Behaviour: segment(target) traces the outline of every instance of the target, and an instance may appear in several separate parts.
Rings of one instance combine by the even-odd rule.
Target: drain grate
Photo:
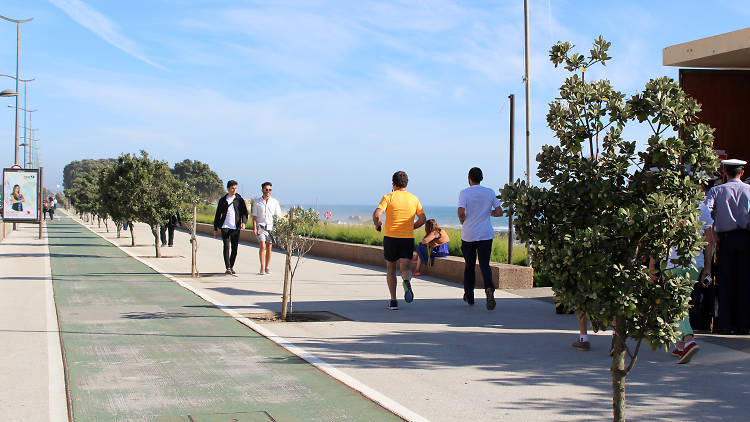
[[[277,422],[267,411],[255,411],[257,412],[237,413],[196,414],[195,415],[175,416],[161,416],[156,418],[156,422]]]
[[[246,313],[242,315],[257,322],[262,323],[295,322],[319,322],[342,321],[352,321],[350,319],[335,313],[327,311],[306,311],[302,312],[294,312],[287,315],[287,320],[283,321],[281,318],[281,313],[277,312],[253,313]]]

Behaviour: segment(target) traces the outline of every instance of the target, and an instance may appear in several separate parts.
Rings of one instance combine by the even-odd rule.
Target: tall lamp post
[[[32,129],[32,124],[31,114],[39,110],[37,109],[29,110],[24,107],[19,107],[19,109],[24,111],[24,124],[22,128],[24,132],[23,138],[24,142],[18,146],[24,146],[24,168],[27,168],[27,163],[31,162],[31,155],[30,150],[31,145],[29,142],[33,136],[33,131],[37,130],[39,129]],[[27,112],[29,116],[28,125],[26,127],[26,118]],[[9,104],[8,108],[13,108],[15,107]],[[28,137],[27,134],[27,129],[28,131]],[[26,101],[24,99],[24,104]]]
[[[19,89],[19,81],[18,77],[19,73],[19,61],[20,39],[20,24],[28,22],[34,19],[32,18],[21,20],[17,20],[13,19],[0,15],[0,19],[2,19],[17,24],[17,45],[16,78],[16,87],[15,92],[18,93]],[[15,141],[14,160],[14,164],[18,164],[18,143],[19,139],[18,132],[18,122],[19,118],[18,113],[18,108],[16,108],[15,127]],[[18,107],[18,97],[16,94],[16,107]]]

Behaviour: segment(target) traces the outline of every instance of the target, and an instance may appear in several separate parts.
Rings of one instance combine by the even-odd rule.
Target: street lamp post
[[[17,108],[24,111],[24,124],[21,128],[24,130],[23,143],[18,145],[24,147],[24,168],[27,168],[27,163],[31,162],[31,149],[26,149],[32,145],[29,142],[30,138],[33,138],[33,131],[37,130],[39,129],[32,129],[32,123],[31,114],[39,110],[37,109],[29,110],[24,107],[19,107]],[[26,115],[28,112],[29,118],[28,126],[26,126]],[[16,108],[9,104],[8,108]],[[27,129],[28,133],[29,136],[27,136]]]
[[[16,73],[16,87],[15,92],[18,93],[19,89],[19,62],[20,40],[20,24],[28,22],[34,19],[32,18],[21,20],[17,20],[13,19],[0,15],[0,19],[2,19],[17,24],[17,50]],[[18,164],[18,142],[19,138],[18,133],[18,122],[19,118],[18,113],[18,108],[16,108],[15,125],[15,141],[14,160],[14,164]],[[18,107],[18,97],[16,94],[16,107]]]

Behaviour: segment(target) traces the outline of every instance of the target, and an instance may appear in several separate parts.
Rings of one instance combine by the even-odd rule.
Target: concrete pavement
[[[320,259],[304,259],[292,285],[295,311],[329,311],[347,318],[343,321],[261,324],[265,334],[292,343],[362,386],[431,421],[482,420],[599,420],[611,418],[610,358],[607,354],[610,338],[608,332],[592,335],[593,352],[579,352],[569,348],[577,333],[574,315],[556,315],[550,303],[499,291],[497,310],[486,312],[480,293],[475,308],[461,302],[462,288],[432,278],[413,280],[416,299],[411,305],[399,300],[400,311],[387,311],[385,279],[382,269]],[[642,348],[638,363],[628,379],[628,416],[633,419],[722,420],[744,419],[746,397],[750,391],[750,354],[700,339],[701,351],[689,365],[676,365],[669,353]],[[92,228],[161,272],[168,274],[229,312],[245,315],[280,310],[284,256],[274,252],[271,275],[258,275],[258,248],[252,245],[241,244],[237,263],[238,277],[224,276],[219,240],[199,235],[198,267],[203,277],[191,279],[189,234],[177,231],[174,248],[163,248],[165,258],[153,258],[153,239],[146,225],[136,225],[137,247],[129,247],[129,238],[116,239],[114,233],[102,233],[104,229]]]
[[[50,259],[46,238],[38,239],[38,225],[17,224],[17,231],[10,231],[0,244],[0,363],[0,418],[4,421],[67,421],[65,383],[50,272]]]

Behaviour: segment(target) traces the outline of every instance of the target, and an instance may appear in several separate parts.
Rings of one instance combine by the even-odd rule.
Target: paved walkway
[[[0,419],[4,421],[67,421],[67,416],[64,376],[50,274],[49,255],[45,239],[38,239],[38,225],[19,224],[17,231],[8,231],[7,236],[0,244]]]
[[[73,414],[76,421],[121,421],[180,420],[179,415],[247,413],[246,419],[288,421],[319,421],[342,420],[395,421],[399,418],[246,327],[187,290],[128,256],[122,251],[69,218],[49,225],[49,248]]]
[[[450,421],[463,420],[605,420],[611,418],[611,385],[609,375],[609,332],[592,335],[592,352],[577,352],[568,347],[575,337],[575,317],[555,314],[550,303],[505,292],[498,293],[498,309],[487,312],[482,299],[471,309],[460,300],[460,287],[428,278],[413,281],[417,300],[395,312],[385,310],[387,292],[382,269],[308,258],[301,265],[294,283],[295,311],[329,311],[349,319],[342,321],[248,324],[276,341],[291,343],[304,350],[293,349],[343,381],[414,420]],[[163,404],[162,410],[209,413],[248,411],[248,403],[258,404],[254,411],[271,409],[294,393],[318,397],[322,407],[340,402],[340,395],[327,396],[316,388],[269,394],[270,389],[253,389],[239,400],[218,398],[212,393],[235,394],[240,387],[229,387],[235,380],[249,378],[254,365],[311,368],[308,364],[285,365],[287,360],[266,355],[279,347],[261,345],[251,330],[239,324],[214,331],[212,321],[233,321],[209,304],[168,283],[143,266],[132,270],[134,260],[95,241],[68,220],[66,245],[51,246],[58,305],[66,348],[81,359],[68,360],[69,372],[97,374],[79,378],[90,392],[73,392],[74,408],[145,409],[155,415],[152,407],[144,407],[150,397]],[[628,378],[628,417],[635,420],[745,420],[750,383],[750,355],[741,347],[725,347],[715,343],[723,338],[699,336],[701,351],[689,365],[676,365],[667,352],[644,349],[634,370]],[[136,224],[137,247],[129,247],[130,239],[87,225],[123,250],[236,316],[280,310],[283,256],[274,253],[271,275],[257,275],[257,247],[241,244],[237,266],[239,277],[223,276],[219,240],[199,236],[199,269],[204,277],[190,278],[190,247],[187,233],[177,232],[174,248],[164,248],[165,258],[153,259],[153,239],[146,225]],[[160,335],[167,326],[179,327],[179,337]],[[76,261],[85,261],[77,271],[67,267]],[[730,338],[735,345],[749,339]],[[202,379],[215,365],[217,372]],[[352,392],[344,388],[343,398]]]

